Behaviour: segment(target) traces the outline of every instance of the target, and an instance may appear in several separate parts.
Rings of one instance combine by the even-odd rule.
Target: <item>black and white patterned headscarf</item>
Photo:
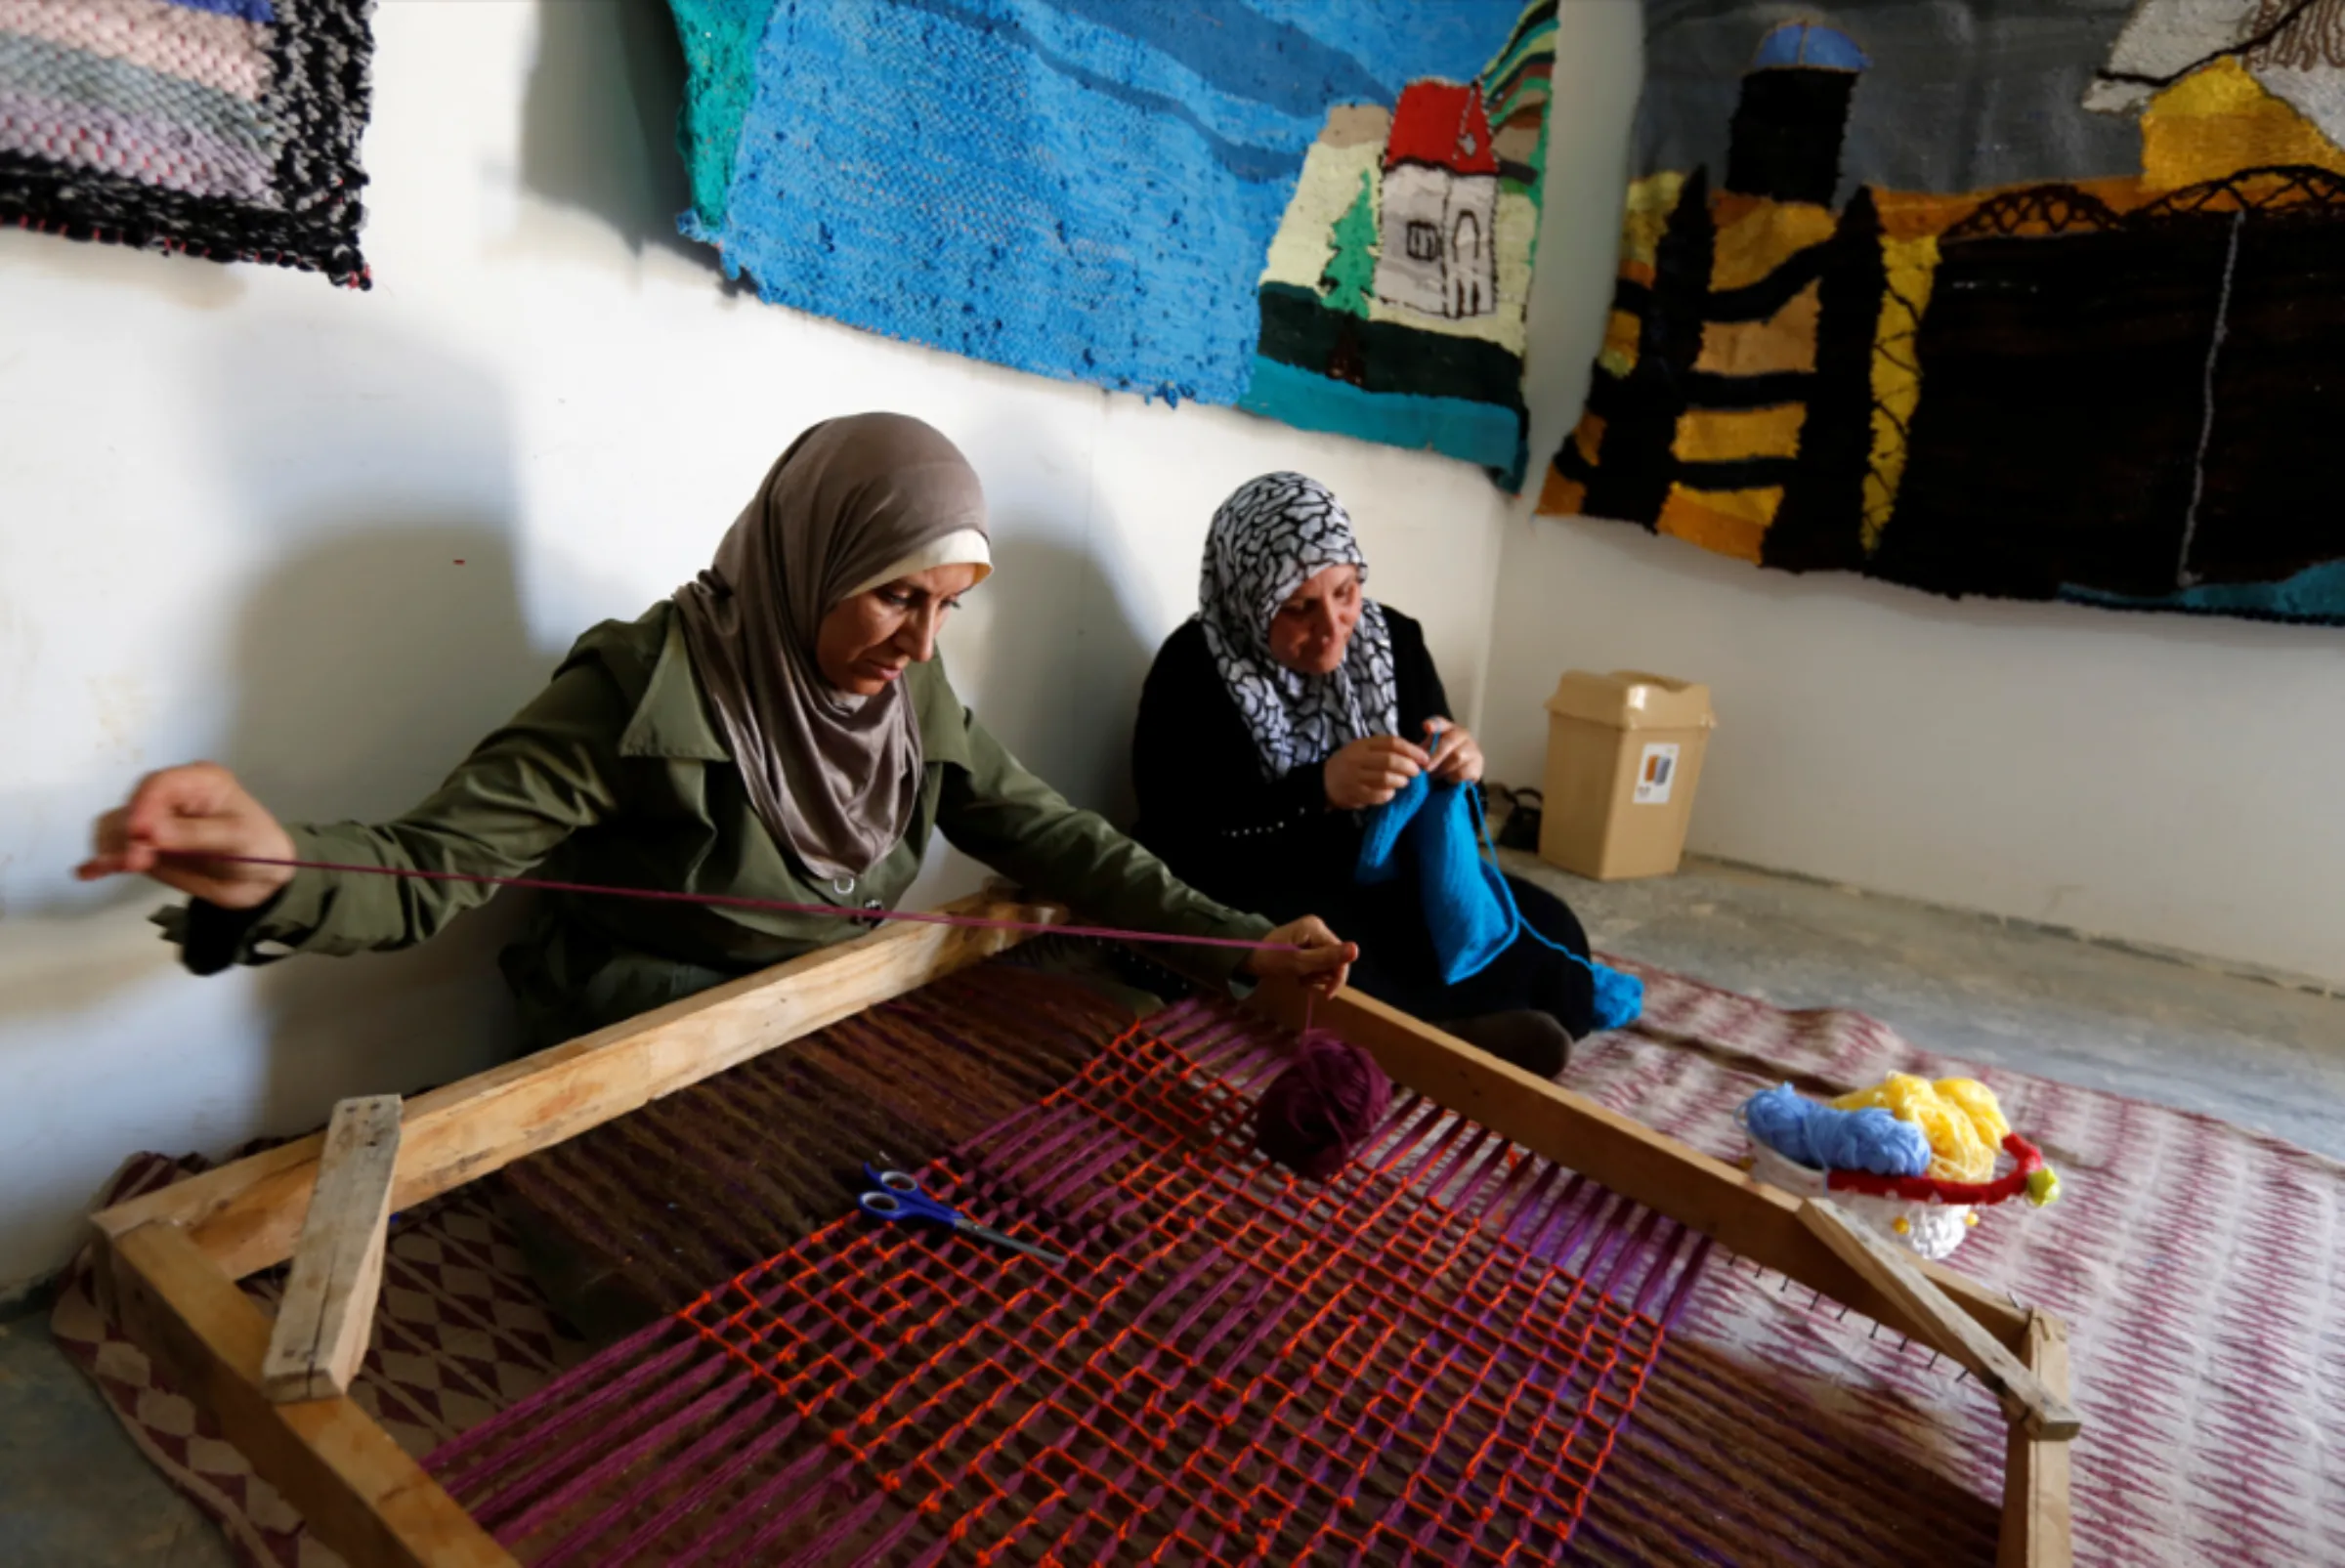
[[[1341,666],[1326,675],[1304,676],[1280,665],[1269,653],[1268,630],[1276,612],[1302,582],[1332,566],[1352,564],[1365,584],[1368,567],[1341,502],[1323,485],[1300,474],[1282,472],[1263,475],[1239,487],[1219,508],[1210,526],[1197,617],[1221,676],[1254,737],[1266,777],[1276,781],[1298,766],[1316,764],[1352,740],[1398,731],[1397,691],[1389,630],[1381,606],[1365,599]]]

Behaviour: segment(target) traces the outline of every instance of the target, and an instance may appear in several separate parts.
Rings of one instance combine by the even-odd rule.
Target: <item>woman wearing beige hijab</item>
[[[1291,944],[1296,951],[1197,950],[1218,975],[1289,973],[1333,990],[1355,954],[1313,917],[1282,925],[1226,909],[1182,885],[1151,855],[1026,772],[960,704],[934,657],[940,623],[992,567],[977,476],[948,439],[915,418],[870,413],[819,424],[786,450],[722,542],[710,570],[631,623],[606,622],[583,635],[541,695],[477,747],[435,793],[400,819],[379,825],[282,826],[222,768],[200,763],[154,773],[100,823],[84,878],[142,872],[192,897],[158,917],[197,974],[291,953],[346,954],[413,945],[493,892],[491,885],[284,868],[225,858],[320,862],[499,878],[527,874],[579,883],[887,910],[910,887],[934,833],[1029,887],[1122,927]],[[534,1044],[552,1043],[862,931],[855,919],[743,908],[550,894],[503,959]]]

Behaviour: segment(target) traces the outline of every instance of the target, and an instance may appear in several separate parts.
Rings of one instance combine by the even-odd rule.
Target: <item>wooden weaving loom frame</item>
[[[260,1379],[272,1322],[235,1282],[291,1256],[317,1174],[321,1134],[261,1153],[97,1213],[100,1290],[126,1332],[355,1568],[511,1568],[516,1560],[348,1396],[280,1404],[265,1397]],[[405,1102],[392,1205],[405,1208],[1022,942],[1023,932],[903,922],[739,980]],[[1524,1073],[1374,999],[1349,993],[1316,1004],[1312,1020],[1371,1051],[1395,1082],[1900,1333],[1953,1354],[1944,1331],[1870,1281],[1801,1218],[1801,1201],[1570,1090]],[[1999,1568],[2069,1568],[2068,1439],[2034,1436],[2017,1420],[2009,1429]],[[1937,1288],[2063,1400],[2068,1394],[2066,1326],[2054,1315],[2018,1306],[1949,1269],[1924,1266]],[[986,893],[945,907],[951,913],[1050,924],[1068,920],[1065,909]],[[1303,997],[1294,987],[1264,985],[1251,1005],[1289,1027],[1302,1023]]]

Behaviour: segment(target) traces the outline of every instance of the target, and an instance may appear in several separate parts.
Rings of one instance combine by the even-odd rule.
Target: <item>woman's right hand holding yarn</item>
[[[224,909],[252,909],[268,901],[293,877],[291,868],[208,858],[224,856],[290,860],[296,849],[283,827],[226,769],[208,762],[164,769],[144,779],[126,804],[100,817],[94,826],[94,853],[75,872],[84,881],[121,873],[145,873],[171,887]]]
[[[1344,942],[1318,917],[1305,916],[1265,933],[1262,946],[1250,954],[1241,967],[1244,972],[1259,977],[1288,976],[1323,996],[1333,996],[1347,981],[1350,965],[1358,959],[1357,944]]]
[[[1329,806],[1337,810],[1360,810],[1384,804],[1428,768],[1430,756],[1421,747],[1397,736],[1375,736],[1352,741],[1330,756],[1323,766],[1324,788]]]

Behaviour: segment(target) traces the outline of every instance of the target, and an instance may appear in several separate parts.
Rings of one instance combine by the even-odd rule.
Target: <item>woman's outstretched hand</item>
[[[1444,783],[1472,784],[1481,781],[1484,763],[1482,751],[1474,738],[1464,729],[1439,719],[1428,719],[1426,726],[1430,749],[1428,770]]]
[[[1256,977],[1291,976],[1323,996],[1333,996],[1347,980],[1349,965],[1358,958],[1357,945],[1342,941],[1323,921],[1314,916],[1307,916],[1271,930],[1262,940],[1284,947],[1255,951],[1242,968]]]
[[[293,877],[289,867],[247,864],[209,857],[247,856],[283,860],[294,858],[294,844],[281,826],[223,768],[206,762],[165,769],[144,778],[126,804],[103,815],[95,824],[93,855],[75,870],[82,881],[115,874],[144,873],[173,888],[227,910],[250,909],[265,903]]]
[[[1324,788],[1329,805],[1336,810],[1359,810],[1385,804],[1430,765],[1431,757],[1421,747],[1397,736],[1375,736],[1352,741],[1327,758],[1323,766]]]

